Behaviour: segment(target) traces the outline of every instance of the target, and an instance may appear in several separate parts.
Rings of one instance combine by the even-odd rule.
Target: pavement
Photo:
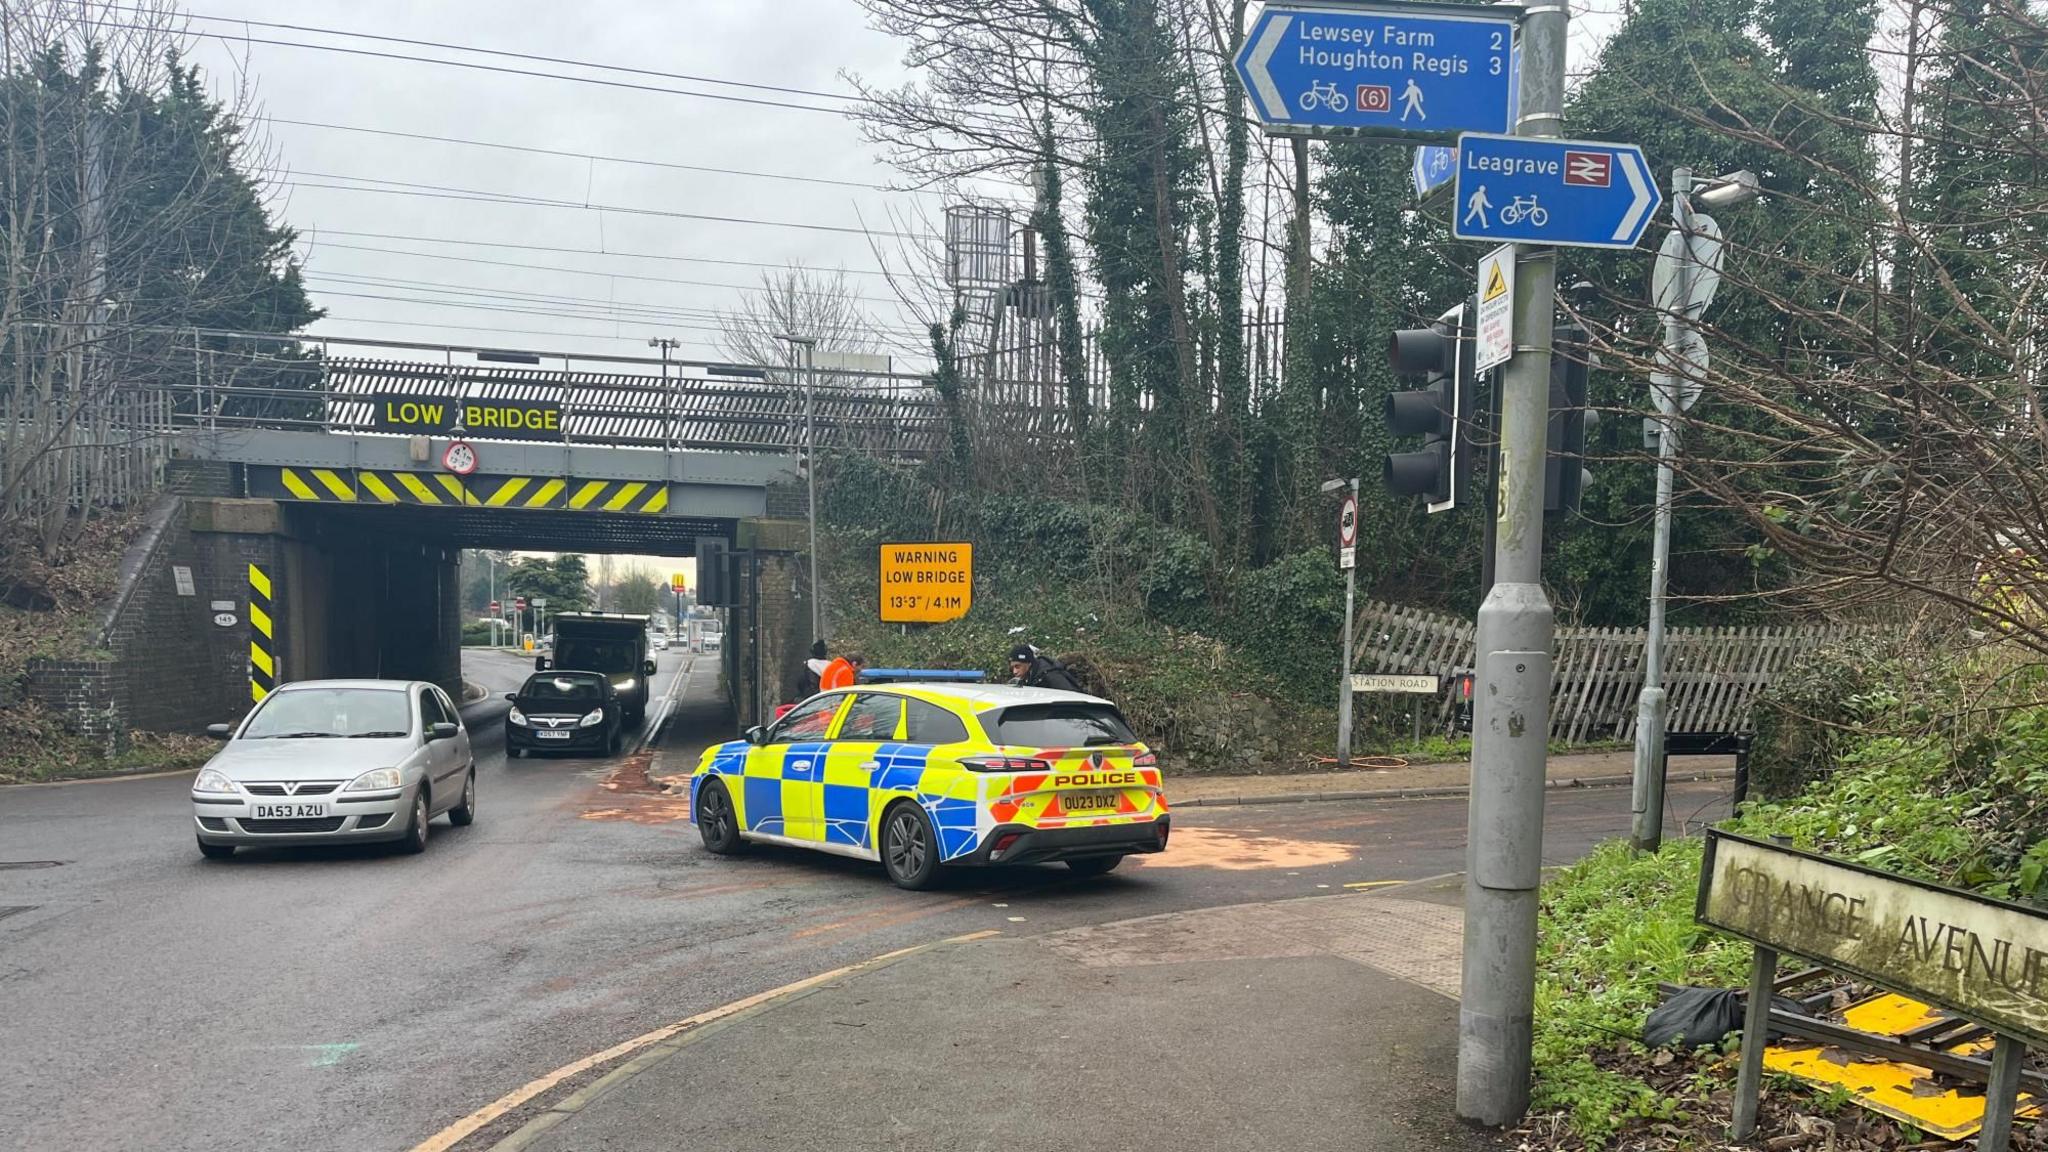
[[[426,854],[410,858],[371,848],[251,852],[217,863],[196,855],[184,776],[0,790],[0,1147],[15,1152],[97,1149],[481,1151],[583,1093],[587,1104],[543,1133],[552,1148],[748,1147],[757,1129],[854,1147],[974,1148],[979,1115],[1000,1116],[1003,1144],[1067,1147],[1181,1145],[1186,1152],[1250,1146],[1253,1135],[1304,1147],[1379,1147],[1468,1147],[1446,1114],[1453,980],[1427,957],[1454,956],[1456,883],[1412,883],[1463,867],[1463,798],[1192,808],[1177,813],[1173,849],[1087,882],[1058,867],[960,873],[931,893],[899,892],[871,864],[785,849],[717,859],[702,850],[683,803],[648,780],[651,755],[506,761],[498,742],[501,696],[464,709],[478,751],[480,816],[471,828],[436,826]],[[656,689],[677,699],[659,754],[677,761],[728,732],[713,665],[666,652]],[[1554,790],[1546,807],[1545,864],[1562,864],[1629,828],[1626,788]],[[1722,812],[1727,785],[1679,783],[1670,792],[1673,829]],[[529,670],[519,659],[479,653],[467,677],[500,693]]]
[[[1255,1148],[1403,1152],[1496,1149],[1495,1139],[1454,1122],[1446,1106],[1454,1091],[1461,909],[1432,898],[1458,886],[1428,883],[1382,892],[1301,898],[1160,915],[1018,939],[994,932],[910,951],[681,1032],[613,1071],[572,1085],[482,1147],[577,1152],[704,1147],[746,1152],[820,1145],[849,1150],[961,1149],[998,1147],[1201,1152]]]

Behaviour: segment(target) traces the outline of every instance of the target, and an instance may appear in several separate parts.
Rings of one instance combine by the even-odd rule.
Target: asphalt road
[[[1344,885],[1433,876],[1462,867],[1463,800],[1190,809],[1177,814],[1173,850],[1096,881],[1074,882],[1062,867],[960,875],[936,893],[898,892],[869,864],[788,850],[718,859],[703,852],[679,802],[645,786],[631,762],[503,758],[499,699],[464,710],[478,737],[479,819],[468,829],[438,824],[422,858],[367,848],[243,853],[230,862],[204,862],[193,848],[186,776],[0,791],[0,1149],[408,1149],[454,1119],[563,1064],[684,1016],[908,944],[994,927],[1014,935],[1175,910],[1342,890]],[[1598,840],[1627,833],[1625,789],[1553,793],[1546,856],[1564,863]],[[688,681],[696,701],[671,722],[663,754],[674,772],[716,731],[708,666]],[[1673,786],[1670,801],[1679,816],[1715,815],[1726,783]],[[507,657],[482,656],[469,676],[500,694],[527,668]],[[665,692],[687,656],[665,652],[656,692]]]

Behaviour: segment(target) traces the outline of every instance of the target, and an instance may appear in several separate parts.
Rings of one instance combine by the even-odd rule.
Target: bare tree
[[[750,365],[781,365],[789,362],[789,343],[781,337],[793,335],[816,340],[819,351],[875,354],[886,346],[874,317],[865,310],[843,271],[820,271],[793,264],[784,269],[762,272],[760,290],[749,292],[737,308],[719,313],[719,348],[734,363]]]

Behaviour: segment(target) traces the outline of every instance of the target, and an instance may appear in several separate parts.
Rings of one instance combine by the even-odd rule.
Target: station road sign
[[[1269,134],[1409,137],[1509,131],[1513,82],[1511,63],[1515,26],[1514,16],[1475,7],[1471,15],[1406,3],[1382,3],[1333,8],[1265,7],[1233,62],[1259,120]]]
[[[1470,133],[1459,136],[1452,232],[1461,239],[1577,247],[1634,248],[1662,200],[1642,150],[1634,145]]]

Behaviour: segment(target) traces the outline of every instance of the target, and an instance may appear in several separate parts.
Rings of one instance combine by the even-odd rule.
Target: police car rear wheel
[[[1070,860],[1066,862],[1068,869],[1082,877],[1093,877],[1103,875],[1116,869],[1124,858],[1121,854],[1112,856],[1092,857]]]
[[[744,850],[744,841],[738,836],[736,819],[730,797],[721,781],[713,780],[704,784],[698,795],[696,817],[703,843],[707,850],[719,855],[732,855]]]
[[[880,844],[883,861],[889,877],[897,886],[911,890],[924,890],[936,882],[939,872],[939,862],[935,839],[927,816],[915,803],[900,802],[886,814]]]

